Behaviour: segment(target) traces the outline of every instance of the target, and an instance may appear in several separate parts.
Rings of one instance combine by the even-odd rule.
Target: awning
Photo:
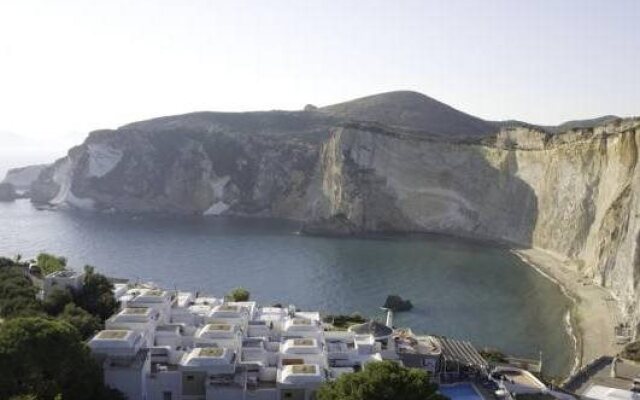
[[[463,365],[484,368],[488,368],[488,364],[471,343],[467,341],[461,341],[444,337],[437,336],[436,339],[439,343],[442,349],[442,353],[446,360],[451,361],[455,361]]]

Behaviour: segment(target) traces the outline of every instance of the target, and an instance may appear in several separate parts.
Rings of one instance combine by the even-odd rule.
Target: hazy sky
[[[532,0],[360,1],[258,0],[254,1],[156,0],[61,1],[1,0],[0,5],[0,131],[42,139],[41,146],[56,140],[71,141],[93,129],[111,128],[140,119],[199,110],[301,109],[306,103],[324,105],[379,92],[402,89],[417,90],[467,112],[488,119],[517,119],[546,124],[607,114],[640,115],[640,0]]]

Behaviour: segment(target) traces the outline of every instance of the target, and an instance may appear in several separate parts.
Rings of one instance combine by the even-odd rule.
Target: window
[[[190,375],[187,375],[186,379],[188,380],[186,381],[194,381],[194,376]]]
[[[163,400],[172,400],[172,392],[168,391],[164,391],[163,394]]]

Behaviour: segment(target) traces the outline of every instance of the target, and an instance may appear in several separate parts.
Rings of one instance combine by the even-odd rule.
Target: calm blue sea
[[[12,203],[0,203],[0,254],[30,256],[45,251],[67,256],[72,267],[79,268],[90,263],[107,275],[155,282],[169,288],[177,287],[186,290],[198,290],[221,296],[233,287],[242,286],[250,290],[252,298],[266,304],[279,303],[334,313],[359,312],[369,316],[382,316],[379,309],[388,294],[398,294],[413,301],[414,310],[396,315],[396,326],[410,326],[415,332],[445,335],[470,340],[476,345],[496,347],[512,354],[537,358],[542,350],[545,363],[545,372],[552,375],[567,374],[573,361],[572,341],[566,332],[564,318],[570,304],[557,287],[504,249],[490,245],[431,235],[401,236],[366,238],[341,238],[309,237],[297,234],[299,224],[285,221],[227,218],[188,218],[97,214],[84,212],[37,210],[26,200]]]

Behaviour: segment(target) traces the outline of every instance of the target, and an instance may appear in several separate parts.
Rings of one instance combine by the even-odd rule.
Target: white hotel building
[[[391,329],[381,324],[360,327],[357,331],[326,331],[318,312],[298,312],[294,308],[260,307],[254,302],[226,302],[219,298],[196,296],[192,293],[161,290],[153,287],[116,285],[116,294],[122,305],[121,311],[106,321],[106,329],[96,335],[88,342],[92,352],[103,364],[106,385],[122,391],[130,400],[210,400],[214,399],[313,400],[318,386],[325,381],[362,368],[367,362],[385,359],[399,359]]]

